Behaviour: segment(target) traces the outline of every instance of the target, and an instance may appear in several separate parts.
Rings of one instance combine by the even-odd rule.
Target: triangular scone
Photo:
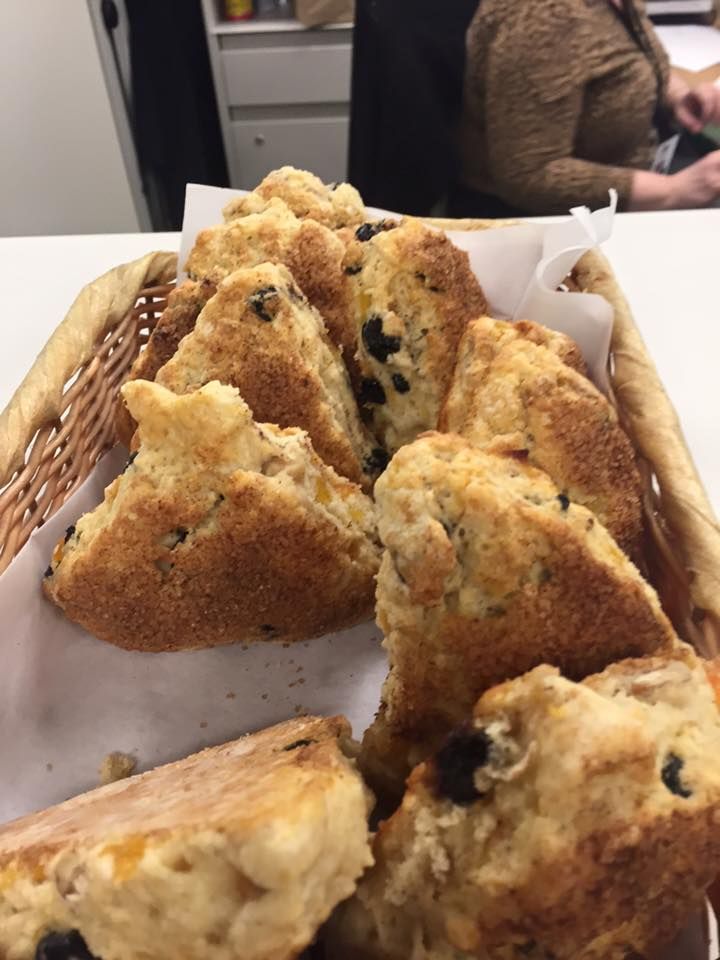
[[[185,267],[190,277],[196,279],[208,279],[217,284],[229,274],[241,268],[254,266],[267,261],[285,264],[310,302],[321,314],[333,342],[343,350],[343,358],[352,374],[357,342],[348,276],[344,272],[345,245],[329,228],[311,219],[302,220],[296,217],[281,199],[271,199],[261,211],[200,231]]]
[[[213,379],[237,387],[258,421],[278,424],[282,427],[297,426],[307,431],[318,455],[342,475],[369,488],[376,473],[372,440],[361,422],[346,370],[339,352],[330,339],[318,312],[309,304],[285,266],[268,263],[234,272],[221,282],[214,297],[205,305],[191,333],[183,339],[174,355],[156,375],[157,382],[177,393],[188,392]]]
[[[158,371],[175,353],[180,342],[194,327],[200,312],[215,291],[215,285],[207,281],[199,282],[187,280],[169,294],[167,306],[155,325],[145,348],[136,359],[126,380],[144,379],[153,381]],[[119,438],[126,446],[130,447],[136,425],[130,416],[124,403],[121,398],[118,402],[116,418],[116,428]]]
[[[228,221],[261,211],[269,200],[276,198],[283,200],[294,214],[301,219],[310,218],[333,229],[351,228],[359,226],[366,218],[364,205],[358,190],[346,183],[325,184],[314,173],[285,166],[269,173],[253,191],[230,201],[223,210],[224,219]]]
[[[319,635],[359,622],[371,612],[378,558],[373,504],[356,485],[338,476],[317,457],[305,432],[253,422],[250,410],[234,388],[211,382],[196,392],[178,396],[155,383],[134,380],[122,388],[129,409],[138,424],[139,450],[125,472],[107,488],[104,502],[69,529],[66,542],[58,544],[44,582],[46,593],[69,617],[100,638],[129,650],[166,651],[268,639],[292,641]]]
[[[9,960],[73,960],[141,958],[151,960],[294,960],[309,943],[336,903],[352,893],[363,870],[372,862],[367,824],[371,798],[351,760],[344,754],[351,730],[344,717],[324,718],[297,718],[89,793],[0,827],[0,955]]]
[[[675,637],[656,594],[588,509],[570,502],[544,473],[512,458],[490,454],[451,434],[429,434],[400,449],[375,487],[379,532],[385,550],[378,578],[376,615],[390,656],[390,671],[383,690],[381,709],[363,744],[367,767],[400,784],[412,764],[425,757],[449,728],[466,717],[477,697],[490,686],[544,663],[555,665],[571,678],[581,678],[622,657],[648,654],[673,644]]]
[[[439,429],[460,434],[473,443],[512,449],[549,474],[564,495],[591,510],[626,552],[635,555],[641,531],[641,481],[632,444],[619,424],[615,410],[589,380],[563,362],[562,354],[548,344],[544,346],[516,334],[512,324],[485,317],[470,322],[461,342],[454,377],[439,420]]]
[[[440,406],[450,384],[458,344],[468,321],[486,311],[487,305],[480,286],[470,268],[467,254],[455,247],[445,234],[414,220],[405,220],[398,226],[385,222],[361,225],[348,249],[346,265],[354,290],[354,304],[358,341],[358,361],[362,377],[359,398],[372,416],[372,425],[382,445],[391,453],[412,440],[421,432],[436,428]]]
[[[516,960],[616,960],[652,956],[675,936],[694,913],[704,912],[705,891],[716,875],[720,851],[720,719],[714,691],[702,663],[687,646],[681,645],[672,654],[620,662],[578,684],[562,678],[556,670],[544,665],[483,695],[470,720],[451,735],[434,758],[413,771],[400,809],[380,826],[373,849],[376,862],[333,920],[328,956],[370,960],[431,960],[465,957]]]

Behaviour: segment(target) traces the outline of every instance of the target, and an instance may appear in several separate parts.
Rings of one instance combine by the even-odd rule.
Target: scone
[[[429,434],[400,449],[375,487],[380,537],[385,549],[378,578],[376,614],[389,653],[390,671],[383,688],[381,709],[363,741],[363,763],[374,782],[396,790],[411,767],[426,757],[450,728],[467,717],[478,696],[487,688],[548,662],[577,680],[622,657],[648,654],[674,644],[674,634],[654,591],[589,510],[570,502],[544,473],[510,457],[487,453],[452,434]]]
[[[127,380],[141,379],[154,380],[158,371],[174,354],[181,340],[193,330],[200,312],[215,292],[215,285],[207,281],[202,282],[186,281],[169,294],[166,308],[156,323],[145,348],[136,359],[131,368]],[[124,403],[121,398],[118,402],[116,417],[116,429],[119,439],[129,448],[137,425],[130,416]]]
[[[193,330],[182,341],[176,352],[158,372],[155,381],[177,393],[185,393],[213,380],[237,387],[258,421],[299,427],[307,431],[317,454],[342,475],[369,488],[376,474],[373,442],[361,422],[346,368],[336,347],[329,338],[320,314],[310,306],[285,266],[268,263],[235,271],[220,283],[216,293],[203,308]]]
[[[577,685],[546,665],[486,693],[476,705],[471,722],[455,731],[435,756],[412,773],[401,807],[379,830],[374,845],[375,867],[363,878],[354,897],[340,908],[332,923],[333,955],[348,960],[457,960],[462,957],[489,960],[619,960],[648,955],[678,932],[694,911],[703,909],[704,891],[716,875],[720,853],[720,725],[714,692],[701,663],[688,647],[679,645],[674,654],[621,662]]]
[[[412,219],[397,225],[383,222],[361,226],[348,250],[345,264],[353,285],[355,318],[358,334],[358,362],[362,377],[358,399],[372,416],[372,425],[382,445],[391,453],[424,431],[436,428],[440,406],[450,384],[458,344],[468,321],[486,311],[487,306],[483,292],[470,268],[467,254],[455,247],[445,234]]]
[[[641,502],[642,486],[633,448],[608,400],[584,376],[569,367],[561,351],[553,348],[552,340],[544,344],[526,338],[524,330],[516,331],[513,324],[484,317],[471,321],[462,337],[454,377],[439,419],[439,429],[457,433],[476,444],[508,447],[527,456],[529,462],[547,472],[565,496],[591,510],[630,556],[637,553],[642,525]]]
[[[365,219],[365,209],[361,196],[355,188],[346,183],[324,184],[315,174],[286,166],[269,173],[251,193],[233,199],[223,210],[224,219],[228,221],[261,211],[269,200],[276,198],[283,200],[294,214],[301,219],[310,218],[333,229],[358,227]]]
[[[351,732],[345,718],[298,718],[89,793],[0,827],[0,955],[6,960],[140,960],[295,960],[337,902],[351,894],[362,871],[372,862],[367,825],[370,796],[343,748]]]
[[[570,337],[558,331],[553,330],[538,323],[526,320],[519,320],[511,323],[500,321],[490,321],[498,324],[495,334],[499,342],[504,344],[519,338],[541,346],[545,347],[566,364],[584,376],[588,376],[588,369],[578,344]],[[466,336],[470,338],[470,324],[466,330]],[[463,349],[464,341],[461,341],[460,353]]]
[[[320,312],[333,342],[342,349],[344,360],[352,374],[357,342],[348,276],[344,272],[345,244],[327,227],[311,219],[302,220],[296,217],[282,200],[274,197],[259,211],[201,231],[184,267],[190,277],[198,280],[206,279],[216,284],[234,271],[244,267],[251,267],[267,261],[285,264],[312,305]]]
[[[154,383],[137,380],[124,385],[123,392],[131,415],[138,422],[139,449],[124,472],[106,489],[104,502],[69,528],[65,541],[58,544],[44,580],[45,592],[67,616],[100,638],[123,648],[146,651],[169,651],[259,640],[302,640],[357,623],[371,614],[379,551],[375,541],[373,504],[356,485],[340,477],[319,459],[303,431],[254,422],[250,411],[235,389],[214,382],[181,397]]]

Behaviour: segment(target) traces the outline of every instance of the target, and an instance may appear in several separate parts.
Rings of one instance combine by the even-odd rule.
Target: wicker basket
[[[84,288],[0,417],[0,571],[6,568],[34,531],[60,507],[114,442],[114,407],[119,386],[164,307],[177,267],[174,254],[156,253],[112,270]],[[604,295],[616,312],[609,367],[613,401],[639,455],[645,485],[644,504],[646,536],[644,554],[646,570],[680,636],[689,641],[705,656],[716,656],[720,649],[720,531],[684,440],[678,420],[606,259],[593,251],[581,259],[572,276],[576,288]],[[499,225],[490,221],[432,221],[451,229],[481,229]]]

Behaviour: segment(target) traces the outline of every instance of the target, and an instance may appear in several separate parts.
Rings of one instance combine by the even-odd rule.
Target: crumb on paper
[[[232,700],[236,698],[236,694],[232,691],[229,691],[225,696],[226,699]]]
[[[208,724],[208,722],[206,721],[201,721],[199,725],[201,729],[203,729],[207,728]]]
[[[268,699],[268,695],[269,694],[265,693],[261,695],[261,699],[263,700],[267,700]]]
[[[100,766],[99,771],[100,781],[103,786],[126,778],[132,775],[135,769],[138,760],[132,755],[118,751],[107,753]]]
[[[49,762],[45,764],[46,768],[47,773],[48,772],[52,772],[53,770],[53,764]]]

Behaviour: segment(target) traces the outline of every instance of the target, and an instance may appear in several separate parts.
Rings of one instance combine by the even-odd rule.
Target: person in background
[[[672,150],[657,150],[680,126],[695,134],[709,123],[720,123],[720,88],[709,83],[692,91],[682,78],[673,72],[640,0],[482,0],[468,31],[463,114],[460,133],[461,181],[450,193],[448,213],[453,216],[490,217],[566,213],[573,205],[605,206],[610,187],[619,191],[619,209],[638,210],[691,208],[710,205],[720,197],[720,149],[679,172],[668,174]]]

